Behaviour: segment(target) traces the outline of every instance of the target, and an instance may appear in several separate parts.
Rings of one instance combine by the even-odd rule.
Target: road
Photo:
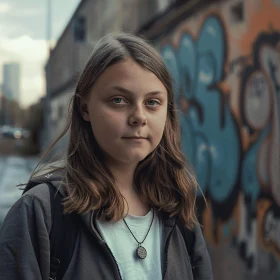
[[[36,165],[38,161],[38,157],[23,157],[14,155],[12,156],[6,155],[8,156],[2,155],[0,158],[0,228],[2,224],[5,216],[10,208],[20,196],[21,196],[22,192],[17,185],[18,184],[27,182],[30,176],[33,169]]]

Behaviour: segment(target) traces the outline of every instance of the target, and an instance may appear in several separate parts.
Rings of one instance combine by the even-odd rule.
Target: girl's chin
[[[107,153],[105,153],[106,156],[105,161],[110,164],[110,163],[116,165],[114,164],[127,165],[135,165],[135,166],[140,162],[147,158],[151,153],[152,152],[140,152],[142,151],[137,152],[135,151],[131,153],[127,153],[127,151],[123,152],[125,153],[119,153],[115,155],[110,155]]]
[[[124,157],[121,159],[121,162],[128,164],[136,164],[136,165],[140,162],[144,160],[147,156],[148,155],[134,155],[136,156]]]

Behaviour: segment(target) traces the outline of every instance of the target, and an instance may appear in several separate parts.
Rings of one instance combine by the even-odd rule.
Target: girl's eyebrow
[[[120,86],[112,86],[111,88],[113,89],[121,92],[127,94],[135,95],[135,93],[127,89]],[[166,94],[165,92],[159,91],[154,91],[146,93],[146,95],[153,95]]]

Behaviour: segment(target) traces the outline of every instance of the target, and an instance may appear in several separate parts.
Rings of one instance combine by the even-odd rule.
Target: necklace
[[[152,225],[154,218],[154,208],[153,211],[153,217],[150,225],[146,235],[142,242],[139,242],[136,238],[126,222],[124,218],[123,220],[126,226],[138,244],[138,246],[136,250],[136,256],[141,259],[145,259],[147,255],[147,251],[146,250],[142,245],[146,238],[147,237]]]

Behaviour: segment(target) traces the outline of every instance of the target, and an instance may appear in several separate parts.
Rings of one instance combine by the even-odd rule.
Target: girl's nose
[[[147,118],[143,111],[138,109],[136,110],[130,115],[129,120],[129,125],[134,126],[143,126],[147,124]]]

